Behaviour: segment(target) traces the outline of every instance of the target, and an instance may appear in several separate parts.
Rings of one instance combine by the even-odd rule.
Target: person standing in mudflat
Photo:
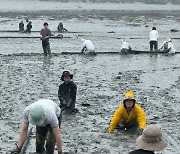
[[[51,56],[51,51],[50,47],[49,38],[52,36],[54,36],[51,31],[48,27],[48,23],[46,22],[44,23],[44,27],[45,28],[41,29],[40,33],[42,42],[43,52],[44,50],[44,55],[47,56],[47,55]]]
[[[152,29],[149,34],[150,44],[150,51],[152,54],[153,51],[153,47],[154,49],[157,53],[158,49],[158,42],[159,34],[157,30],[156,31],[156,27],[152,27]]]

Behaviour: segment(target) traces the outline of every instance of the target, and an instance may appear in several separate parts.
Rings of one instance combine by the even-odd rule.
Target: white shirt
[[[157,41],[159,36],[158,31],[157,30],[153,30],[149,33],[149,37],[150,41]]]
[[[121,49],[130,49],[131,48],[129,43],[128,43],[125,41],[124,41],[121,46]]]
[[[89,52],[95,52],[95,47],[93,43],[92,44],[91,40],[87,40],[83,41],[82,47],[84,48],[85,46],[87,50]]]
[[[56,103],[51,100],[47,99],[44,99],[37,101],[31,104],[27,107],[25,109],[23,115],[24,121],[25,123],[29,123],[29,117],[30,109],[35,106],[38,105],[42,106],[45,112],[46,119],[45,120],[43,124],[42,125],[42,126],[46,126],[46,125],[50,124],[52,128],[57,126],[59,123],[57,118],[60,114],[61,110],[60,109],[57,105]]]
[[[168,42],[168,49],[170,49],[168,53],[170,54],[174,54],[176,51],[172,43],[173,42]]]

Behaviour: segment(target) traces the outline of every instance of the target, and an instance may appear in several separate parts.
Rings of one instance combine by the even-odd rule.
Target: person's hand
[[[62,151],[58,151],[58,154],[62,154]]]
[[[18,146],[13,150],[12,149],[11,154],[19,154],[21,152],[21,148],[18,147]]]
[[[138,128],[137,131],[137,135],[142,135],[143,129],[142,128]]]

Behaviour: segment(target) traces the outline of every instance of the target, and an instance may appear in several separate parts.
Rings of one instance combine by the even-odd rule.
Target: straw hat
[[[172,40],[170,38],[166,38],[165,40],[166,42],[170,42]]]
[[[165,135],[162,130],[155,125],[154,124],[152,125],[148,125],[143,131],[142,135],[140,136],[136,139],[136,143],[137,147],[144,150],[153,151],[160,151],[162,150],[167,146],[168,142],[168,141]]]

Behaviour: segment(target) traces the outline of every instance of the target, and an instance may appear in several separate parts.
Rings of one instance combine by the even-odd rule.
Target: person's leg
[[[44,54],[44,56],[47,56],[47,48],[46,47],[47,45],[45,40],[43,40],[42,43],[43,50]]]
[[[46,47],[48,55],[51,56],[51,53],[50,44],[51,43],[47,42],[47,46]]]
[[[153,41],[150,41],[150,51],[152,54],[153,50]]]
[[[61,128],[62,116],[62,109],[61,112],[58,118],[59,124],[59,128]]]
[[[45,150],[44,146],[47,134],[48,130],[48,127],[47,126],[43,127],[38,127],[37,125],[36,130],[36,152],[37,152],[41,153],[45,151]]]
[[[56,141],[53,131],[50,125],[49,125],[47,138],[46,141],[46,154],[54,154],[54,150]]]
[[[154,41],[154,49],[156,53],[158,50],[158,42],[156,41]]]

